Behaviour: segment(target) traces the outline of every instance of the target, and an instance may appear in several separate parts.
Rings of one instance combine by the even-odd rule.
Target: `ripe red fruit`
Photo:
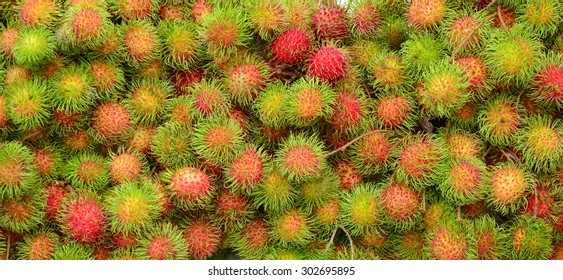
[[[278,37],[272,42],[271,49],[273,55],[275,59],[283,63],[292,64],[294,65],[302,63],[307,57],[311,48],[312,44],[311,40],[309,36],[306,32],[301,29],[297,28],[293,28],[285,31]]]
[[[332,39],[337,40],[345,38],[349,35],[349,31],[347,25],[348,19],[346,10],[340,7],[332,6],[334,7],[322,7],[317,10],[313,15],[312,20],[312,29],[316,32],[319,39]]]
[[[314,54],[310,57],[307,69],[307,76],[315,77],[328,82],[335,82],[345,77],[348,69],[348,61],[346,54],[343,50],[333,46],[327,45],[328,46],[323,46],[317,49]]]

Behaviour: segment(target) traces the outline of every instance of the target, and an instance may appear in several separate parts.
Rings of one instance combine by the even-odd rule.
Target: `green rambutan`
[[[245,194],[253,193],[263,181],[264,180],[269,157],[262,149],[254,146],[248,146],[239,152],[228,167],[224,171],[225,180],[229,183],[230,188],[237,192]]]
[[[9,120],[21,130],[37,129],[45,125],[50,117],[50,110],[49,89],[44,81],[38,78],[31,80],[22,82],[14,85],[6,89],[6,101],[7,113]]]
[[[290,97],[290,92],[285,85],[280,82],[276,82],[268,85],[256,100],[253,105],[253,108],[259,120],[266,126],[274,128],[283,128],[287,125],[289,117],[286,107]]]
[[[95,97],[93,93],[94,88],[93,87],[94,82],[87,69],[76,66],[71,66],[61,70],[52,77],[49,81],[49,85],[53,90],[49,92],[50,99],[55,109],[65,112],[68,114],[87,111],[94,102]]]
[[[506,257],[508,237],[503,228],[501,228],[491,216],[487,215],[479,218],[474,221],[474,231],[476,251],[476,259],[481,260],[498,260]]]
[[[550,257],[553,251],[552,244],[552,227],[543,220],[541,219],[535,219],[525,214],[524,216],[518,217],[511,231],[511,247],[510,258],[520,260],[544,260]]]
[[[5,142],[0,144],[0,198],[15,198],[20,196],[34,188],[37,183],[37,175],[33,161],[33,156],[31,151],[25,146],[18,142]]]
[[[206,217],[202,216],[200,217],[196,217],[190,220],[185,226],[183,230],[183,237],[187,246],[188,257],[199,260],[201,260],[209,258],[219,250],[222,242],[222,233],[218,225]]]
[[[520,108],[513,98],[503,94],[501,94],[490,101],[483,105],[483,106],[479,113],[478,119],[480,126],[479,131],[481,136],[488,142],[496,146],[504,146],[512,144],[519,129],[522,123],[521,110]]]
[[[413,75],[412,75],[415,79],[428,70],[433,69],[432,65],[441,61],[445,56],[445,49],[446,47],[443,41],[438,39],[429,32],[420,32],[412,35],[409,39],[404,42],[400,51],[405,65]],[[432,1],[430,0],[422,0],[425,1]]]
[[[135,66],[148,62],[158,57],[161,47],[161,43],[158,36],[158,31],[149,21],[132,21],[122,26],[123,40],[126,51],[125,54],[125,58],[127,62]]]
[[[329,83],[333,83],[341,80],[345,77],[349,70],[349,59],[347,51],[338,47],[333,43],[327,43],[317,48],[309,58],[307,65],[307,76],[320,79]]]
[[[465,74],[468,78],[469,85],[466,89],[478,95],[473,97],[478,97],[481,95],[486,94],[489,89],[489,71],[483,60],[477,56],[470,55],[457,58],[453,63],[460,68]]]
[[[287,176],[283,174],[279,168],[280,167],[269,167],[266,171],[262,182],[253,193],[254,198],[253,201],[256,207],[263,207],[268,212],[275,213],[284,210],[293,205],[297,195],[295,187],[290,182]]]
[[[289,15],[285,6],[285,2],[281,1],[267,0],[254,0],[243,3],[248,13],[248,18],[250,25],[254,30],[262,39],[267,40],[278,34],[286,28],[289,23]]]
[[[427,244],[428,256],[430,259],[443,260],[465,260],[474,258],[472,239],[471,233],[459,222],[454,220],[440,222],[438,226],[427,234]]]
[[[558,25],[562,22],[563,18],[561,14],[563,11],[563,5],[560,1],[552,0],[532,0],[526,1],[523,5],[518,7],[519,9],[518,14],[520,14],[517,20],[530,29],[531,31],[544,37],[551,35],[558,30]]]
[[[503,164],[495,166],[491,174],[491,182],[487,192],[488,192],[487,203],[490,207],[503,214],[507,214],[512,213],[521,208],[525,202],[527,190],[531,187],[531,178],[527,171],[519,165],[511,164]]]
[[[169,122],[160,126],[154,131],[141,132],[147,137],[146,133],[150,133],[152,138],[152,142],[150,146],[150,153],[155,156],[157,161],[165,167],[172,167],[186,165],[195,161],[195,155],[191,148],[190,143],[192,136],[191,130],[183,125]],[[146,144],[149,139],[139,139],[142,143]]]
[[[136,248],[135,253],[140,259],[149,260],[183,260],[187,258],[188,248],[185,240],[183,236],[182,231],[172,224],[167,222],[163,222],[155,225],[145,232],[143,237],[139,240],[139,246]]]
[[[114,232],[133,233],[140,233],[155,221],[157,220],[162,210],[159,203],[160,199],[160,194],[156,192],[156,187],[151,183],[147,181],[141,181],[139,182],[129,182],[118,185],[110,191],[106,199],[106,209],[108,216],[110,229]]]
[[[281,211],[270,220],[270,233],[272,240],[283,246],[294,245],[303,245],[309,243],[313,237],[312,225],[310,217],[302,209],[296,208],[290,208],[290,209]]]
[[[467,157],[454,161],[450,161],[447,166],[440,167],[444,169],[438,172],[445,177],[438,186],[438,188],[443,196],[454,205],[464,205],[474,203],[484,198],[486,194],[487,188],[490,184],[490,175],[484,162],[480,159]]]
[[[54,0],[22,0],[18,6],[16,11],[18,11],[16,16],[23,25],[32,27],[47,26],[47,27],[52,25],[56,22],[59,11],[58,3]]]
[[[491,76],[500,83],[508,83],[514,85],[526,85],[536,74],[542,48],[541,42],[536,38],[534,34],[516,27],[508,30],[496,30],[491,33],[490,41],[488,42],[485,53],[487,66],[491,71]]]
[[[63,142],[64,146],[63,145],[64,150],[72,154],[80,153],[85,151],[92,150],[94,145],[94,141],[91,137],[86,130],[78,130],[62,135],[61,141]]]
[[[7,89],[17,84],[28,81],[31,81],[33,77],[32,78],[33,74],[32,72],[29,68],[22,66],[13,64],[15,65],[8,66],[4,74],[0,77],[4,78],[4,88]]]
[[[105,235],[106,223],[107,225],[106,211],[103,206],[98,200],[94,193],[86,192],[75,192],[67,195],[64,199],[57,220],[63,234],[69,237],[73,240],[86,245],[92,245],[101,241]]]
[[[382,207],[380,204],[380,191],[375,186],[368,183],[365,183],[355,188],[350,192],[343,195],[341,206],[341,217],[343,226],[354,236],[359,236],[367,233],[379,231],[379,226],[382,222]]]
[[[469,100],[470,96],[469,92],[466,90],[469,85],[467,78],[462,70],[455,65],[443,61],[434,65],[427,71],[423,75],[421,88],[416,90],[415,93],[421,107],[433,116],[444,117],[449,117]]]
[[[107,102],[99,105],[94,111],[92,119],[92,124],[90,130],[92,136],[99,142],[112,144],[121,142],[127,138],[131,131],[132,119],[126,108],[122,104],[115,102]]]
[[[460,10],[455,10],[447,13],[443,24],[443,35],[448,43],[449,48],[454,52],[453,54],[470,52],[475,50],[479,50],[484,41],[485,36],[490,29],[490,20],[485,18],[485,13],[481,12],[473,12],[470,10],[462,9]]]
[[[244,259],[248,259],[255,260],[264,259],[267,251],[270,240],[270,229],[266,219],[258,216],[249,222],[239,231],[232,234],[229,239],[229,242],[237,254],[239,256]]]
[[[304,134],[291,135],[281,143],[280,147],[276,152],[275,162],[279,165],[280,171],[292,181],[301,182],[319,176],[321,172],[326,166],[326,153],[324,150],[324,145],[317,135],[312,135],[308,136]]]
[[[441,178],[440,169],[439,167],[446,163],[449,155],[447,150],[447,146],[442,138],[419,134],[407,137],[403,140],[402,149],[399,153],[399,156],[396,164],[395,175],[400,182],[408,183],[417,189],[422,189],[427,186],[432,185],[439,182]]]
[[[116,153],[110,153],[110,158],[108,167],[109,169],[109,175],[112,180],[117,184],[122,184],[120,183],[135,181],[141,178],[148,170],[147,163],[143,155],[138,152],[130,152],[125,150],[121,150]]]
[[[125,106],[129,109],[134,122],[138,124],[151,125],[156,124],[160,118],[161,119],[165,112],[167,99],[172,93],[172,89],[168,82],[164,80],[148,79],[141,79],[143,80],[132,81],[130,88],[130,93],[128,97],[124,102]]]
[[[38,27],[34,28],[22,28],[18,36],[18,40],[13,46],[12,51],[15,62],[25,67],[34,68],[50,61],[55,55],[55,39],[52,33],[44,27]]]
[[[478,116],[478,107],[477,103],[473,101],[470,101],[466,103],[454,113],[451,120],[452,120],[451,124],[459,128],[473,130],[476,125]]]
[[[105,188],[109,181],[108,163],[106,158],[96,154],[90,153],[82,153],[69,159],[66,163],[64,169],[64,173],[66,178],[74,188],[81,189],[100,190]]]
[[[156,133],[157,129],[155,127],[147,126],[139,126],[134,128],[131,136],[127,141],[126,146],[129,150],[139,152],[146,154],[150,153],[151,149],[151,145],[153,138]]]
[[[166,110],[167,114],[165,119],[170,123],[191,127],[195,121],[198,115],[199,111],[195,107],[193,99],[189,96],[183,95],[166,100]]]
[[[106,38],[98,47],[93,50],[92,55],[93,56],[99,59],[103,59],[120,60],[124,58],[126,53],[125,42],[125,38],[123,35],[123,30],[120,28],[110,28]]]
[[[285,109],[289,123],[298,127],[305,127],[327,119],[332,115],[333,111],[332,107],[335,103],[336,95],[334,91],[329,87],[321,83],[315,79],[301,79],[290,86]]]
[[[55,233],[51,231],[43,231],[43,230],[30,235],[25,236],[23,242],[18,245],[17,249],[17,253],[18,259],[23,260],[48,260],[52,259],[60,244],[59,236]]]
[[[522,163],[534,171],[543,172],[553,172],[560,163],[563,162],[563,127],[561,123],[558,119],[552,120],[546,117],[537,116],[539,117],[530,117],[524,120],[526,124],[519,132],[517,139],[517,147],[522,153]]]
[[[384,52],[385,48],[381,42],[376,40],[361,39],[357,39],[352,42],[348,49],[350,57],[350,62],[354,65],[359,66],[362,70],[367,70],[370,64],[370,62]]]
[[[69,48],[86,49],[91,49],[99,47],[107,37],[109,32],[109,29],[114,27],[111,22],[109,13],[103,7],[89,6],[71,6],[65,13],[62,19],[61,29],[65,39],[64,41]]]
[[[372,82],[372,86],[376,89],[391,90],[399,90],[405,86],[408,80],[407,74],[407,70],[404,65],[401,56],[392,52],[382,52],[373,58],[369,63],[368,69],[369,77]]]
[[[320,176],[306,181],[299,185],[300,195],[300,201],[303,207],[303,209],[308,211],[322,205],[327,201],[333,198],[338,197],[340,180],[334,169],[326,168]]]
[[[172,171],[168,171],[165,175],[164,181],[175,205],[183,209],[197,209],[209,207],[214,196],[216,188],[211,176],[204,170],[188,166]]]
[[[42,225],[45,214],[45,205],[44,192],[39,188],[33,188],[18,196],[9,198],[5,198],[0,203],[0,227],[13,232],[19,233],[30,232],[34,229]]]
[[[335,229],[337,228],[341,218],[341,200],[337,197],[333,197],[321,203],[313,209],[312,214],[312,220],[313,224],[317,226],[320,231],[320,234],[328,235],[334,232]]]
[[[158,1],[154,0],[108,0],[110,10],[121,18],[126,21],[139,20],[150,20],[154,15],[155,10],[158,6]]]
[[[273,40],[270,47],[273,58],[282,63],[293,65],[298,65],[303,63],[309,55],[313,44],[311,36],[307,30],[308,29],[296,28],[289,28],[282,33]]]
[[[414,26],[421,29],[425,29],[433,27],[438,25],[442,20],[445,17],[448,6],[447,1],[443,0],[413,0],[408,7],[407,15],[409,23]]]
[[[201,17],[201,26],[199,32],[200,36],[207,45],[209,53],[214,56],[223,57],[230,57],[236,52],[238,47],[246,45],[251,38],[249,32],[250,27],[245,15],[240,14],[234,7],[214,7],[213,9]]]
[[[349,18],[346,9],[337,5],[330,5],[326,6],[319,6],[312,16],[312,28],[315,32],[318,39],[323,40],[329,39],[336,40],[340,40],[345,38],[349,35],[350,31],[348,28],[348,24]]]
[[[203,119],[195,125],[193,135],[191,141],[192,147],[199,156],[213,164],[222,165],[228,164],[234,159],[236,155],[243,147],[243,139],[244,135],[239,123],[231,119],[220,117],[215,117],[207,119]]]
[[[53,260],[94,260],[93,255],[93,250],[91,247],[72,241],[66,242],[60,245],[54,253],[52,257]]]
[[[381,39],[390,48],[394,50],[400,49],[403,42],[409,37],[408,34],[409,28],[407,22],[405,18],[399,15],[392,15],[385,18],[382,23],[378,30],[377,37]]]
[[[385,221],[387,224],[400,231],[413,228],[421,219],[422,199],[421,194],[416,191],[413,187],[403,183],[396,183],[391,181],[387,183],[382,184],[382,188],[379,195],[379,201]]]
[[[399,256],[403,259],[412,260],[423,260],[427,258],[424,252],[425,245],[425,237],[423,232],[415,230],[410,230],[404,232],[401,234],[394,237],[392,241],[392,248],[396,248]]]
[[[350,9],[352,10],[351,15],[351,28],[355,34],[364,37],[369,37],[375,35],[381,23],[382,19],[380,11],[381,7],[380,7],[378,2],[373,0],[357,0],[350,3],[351,4]]]
[[[270,75],[269,70],[265,63],[258,59],[249,57],[250,58],[243,58],[243,60],[233,65],[225,74],[225,78],[224,82],[231,96],[231,100],[235,103],[244,106],[248,106],[258,96],[258,92],[263,90]]]
[[[177,21],[171,22],[163,21],[158,25],[162,42],[163,50],[162,58],[165,64],[175,68],[184,69],[190,68],[194,62],[198,60],[199,52],[201,47],[201,43],[198,39],[197,28],[195,24],[185,21]]]
[[[317,4],[310,0],[298,0],[296,1],[286,1],[286,6],[287,12],[289,16],[289,25],[292,27],[306,28],[310,28],[312,21],[312,16],[315,11],[316,5]]]
[[[293,246],[286,246],[280,245],[276,247],[268,247],[268,251],[265,257],[266,260],[306,260],[307,258],[306,253],[297,247]]]
[[[2,96],[0,96],[0,133],[8,127],[8,122],[9,120],[7,114],[7,103],[4,97]]]

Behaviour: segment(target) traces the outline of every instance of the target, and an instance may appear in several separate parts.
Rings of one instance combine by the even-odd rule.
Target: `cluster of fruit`
[[[0,259],[219,259],[233,253],[244,259],[563,259],[563,124],[560,119],[563,106],[563,3],[559,0],[354,0],[344,6],[333,1],[291,0],[3,0],[0,9]]]

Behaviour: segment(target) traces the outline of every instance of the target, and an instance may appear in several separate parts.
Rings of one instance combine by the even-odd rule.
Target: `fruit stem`
[[[6,251],[6,255],[5,259],[8,260],[9,260],[10,251],[11,239],[11,234],[9,233],[7,237],[7,244]]]
[[[324,256],[328,251],[330,247],[333,243],[334,239],[336,235],[336,233],[339,227],[336,227],[333,232],[330,240],[327,244],[323,253]]]
[[[457,219],[458,221],[462,221],[461,212],[461,206],[458,206],[457,209]]]
[[[512,163],[514,163],[514,161],[510,155],[502,148],[500,150],[501,152],[507,159],[509,161]]]
[[[344,227],[340,226],[339,226],[345,233],[347,236],[349,240],[351,249],[351,260],[354,260],[354,246],[353,241],[350,234],[349,233]]]
[[[508,28],[502,17],[501,11],[501,7],[499,4],[497,7],[497,11],[499,18],[500,21],[502,25],[506,32],[507,30],[508,32]]]
[[[387,130],[372,130],[361,135],[350,141],[344,145],[337,149],[325,155],[328,157],[337,153],[344,150],[354,143],[358,141],[363,138],[372,134],[378,133],[387,132]]]

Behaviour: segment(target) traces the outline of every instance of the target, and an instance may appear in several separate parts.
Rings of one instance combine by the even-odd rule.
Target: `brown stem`
[[[337,153],[344,150],[354,143],[358,141],[363,138],[372,134],[378,133],[387,132],[387,130],[374,130],[365,133],[348,142],[348,143],[333,151],[325,155],[328,157]]]
[[[6,255],[5,258],[7,260],[9,260],[10,253],[11,239],[11,233],[9,233],[8,232],[7,239]]]
[[[461,212],[461,206],[458,206],[457,209],[457,219],[458,221],[462,221]]]
[[[449,135],[449,132],[451,124],[450,120],[448,118],[446,125],[446,130],[445,132],[446,136]]]
[[[505,30],[506,31],[510,30],[509,29],[504,21],[504,20],[501,13],[501,7],[499,4],[497,7],[497,11],[501,24]]]
[[[501,152],[507,159],[508,160],[512,163],[514,163],[514,161],[510,155],[503,149],[501,148],[500,150]]]
[[[496,0],[492,0],[489,4],[482,9],[483,10],[485,10],[489,8],[495,4]]]
[[[489,145],[483,156],[484,157],[486,157],[491,150],[492,148],[493,147]]]
[[[353,241],[350,234],[349,233],[344,227],[340,226],[340,228],[344,231],[348,238],[350,243],[351,251],[351,260],[354,260],[354,246]]]
[[[324,256],[328,251],[330,247],[333,243],[335,236],[339,227],[336,227],[334,230],[329,242],[327,244],[323,253]]]

